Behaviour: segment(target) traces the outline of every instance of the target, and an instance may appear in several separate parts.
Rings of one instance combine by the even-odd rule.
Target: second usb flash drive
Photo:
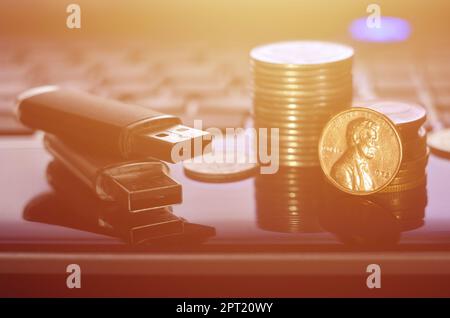
[[[168,167],[159,160],[149,158],[137,160],[113,160],[104,157],[94,156],[84,151],[80,151],[52,135],[47,134],[44,138],[45,147],[55,159],[59,161],[69,171],[92,190],[100,199],[119,203],[125,211],[134,212],[155,209],[181,203],[182,199],[182,190],[181,185],[168,176]]]
[[[177,116],[163,114],[141,106],[128,104],[95,96],[75,90],[62,89],[57,86],[43,86],[27,90],[18,96],[17,116],[22,123],[31,128],[41,130],[55,135],[74,144],[79,144],[85,149],[114,156],[120,155],[124,158],[149,156],[169,162],[176,162],[188,159],[203,154],[211,140],[211,135],[207,132],[182,125],[181,121]]]

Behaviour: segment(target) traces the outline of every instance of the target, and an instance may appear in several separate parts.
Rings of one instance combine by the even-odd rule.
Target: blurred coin
[[[306,91],[308,90],[300,91],[274,90],[254,86],[252,93],[256,95],[263,99],[283,101],[283,102],[288,101],[292,102],[299,101],[314,101],[329,100],[335,98],[339,99],[340,98],[349,96],[352,90],[351,87],[349,87],[342,89],[331,89],[327,90],[323,89],[312,91]]]
[[[395,178],[399,179],[400,178],[417,178],[423,176],[426,172],[426,171],[425,167],[421,167],[421,168],[405,170],[399,170]]]
[[[196,162],[195,158],[183,162],[184,171],[185,175],[191,179],[198,181],[212,183],[234,182],[253,177],[257,172],[258,164],[250,162],[250,158],[242,153],[233,154],[229,155],[225,153],[208,153],[201,158],[201,162]],[[234,159],[230,162],[226,159],[229,157]]]
[[[289,122],[285,122],[273,120],[271,121],[267,119],[259,117],[258,116],[257,121],[260,127],[263,126],[284,129],[282,128],[291,129],[295,129],[298,131],[308,131],[320,133],[322,130],[322,126],[327,122],[324,120],[322,125],[321,126],[322,121],[318,122],[295,122],[293,121]]]
[[[426,165],[427,166],[429,155],[429,151],[427,148],[425,156],[409,161],[403,161],[400,167],[399,171],[404,171],[420,169],[425,169]]]
[[[344,103],[351,103],[352,95],[348,92],[335,96],[320,96],[306,97],[304,96],[300,98],[296,97],[287,97],[273,96],[265,94],[258,94],[258,92],[251,92],[252,97],[254,102],[252,103],[255,105],[261,104],[264,105],[264,104],[275,107],[282,108],[286,107],[290,105],[289,109],[299,109],[306,108],[318,105],[328,105],[332,107],[334,105],[341,105]]]
[[[300,136],[289,134],[284,131],[281,131],[283,132],[279,135],[279,139],[280,143],[287,142],[306,142],[304,143],[311,142],[311,144],[313,144],[317,145],[318,139],[319,141],[319,136],[315,135],[309,136]]]
[[[262,180],[276,178],[285,179],[286,177],[301,178],[305,178],[318,177],[322,176],[322,172],[320,168],[301,169],[284,167],[280,167],[276,173],[272,174],[267,174],[259,176],[258,180]],[[309,182],[315,182],[316,178],[308,179]],[[320,179],[316,181],[323,184],[323,180]]]
[[[422,186],[425,184],[427,179],[425,174],[424,176],[416,180],[409,183],[400,184],[396,185],[390,185],[381,190],[380,192],[387,193],[392,192],[396,192],[405,191],[417,188]]]
[[[286,107],[282,109],[269,105],[258,104],[254,111],[254,113],[263,117],[267,117],[272,118],[272,117],[287,118],[293,117],[294,118],[300,118],[311,119],[312,117],[316,118],[329,117],[335,114],[337,109],[339,109],[339,106],[335,106],[334,108],[324,107],[305,107],[298,109],[293,108],[292,106],[289,108]],[[340,109],[347,107],[347,105],[342,105]]]
[[[411,102],[407,102],[392,100],[372,100],[368,101],[365,101],[360,104],[366,107],[375,110],[385,115],[390,118],[399,129],[402,129],[403,126],[412,125],[419,127],[425,122],[426,118],[426,111],[424,107],[420,105]],[[355,103],[356,107],[359,104]]]
[[[318,160],[318,159],[307,161],[295,161],[294,162],[295,158],[291,158],[287,157],[282,160],[280,160],[280,166],[292,167],[301,168],[305,168],[316,167],[319,165]]]
[[[297,129],[283,128],[267,123],[257,121],[256,123],[255,121],[255,127],[260,129],[265,128],[278,128],[279,130],[279,136],[280,140],[285,137],[294,136],[298,136],[299,139],[304,138],[317,138],[317,136],[321,134],[321,130],[320,128],[303,129]],[[268,137],[270,138],[270,133]]]
[[[317,148],[313,149],[290,148],[288,148],[286,147],[286,149],[283,149],[279,151],[279,153],[281,156],[286,155],[292,155],[296,156],[307,157],[309,156],[313,158],[316,158],[317,154]]]
[[[386,193],[380,192],[369,197],[371,197],[376,202],[382,205],[391,210],[404,210],[420,208],[425,208],[428,202],[426,187],[426,183],[424,183],[417,187],[410,189],[401,191],[389,192]]]
[[[273,82],[264,82],[256,79],[253,83],[254,87],[278,91],[286,91],[290,92],[295,91],[318,91],[322,90],[329,91],[339,89],[347,89],[352,86],[351,80],[342,81],[337,83],[333,82],[310,83],[310,84],[305,83],[297,84],[299,83],[294,84],[290,84]]]
[[[262,86],[270,86],[274,85],[279,87],[283,87],[285,85],[299,85],[300,87],[304,85],[311,86],[316,85],[320,86],[337,85],[347,85],[352,82],[352,72],[347,72],[339,74],[335,73],[324,75],[324,74],[315,76],[307,77],[283,76],[274,76],[271,74],[266,74],[258,72],[258,70],[254,70],[257,72],[251,82],[258,84]]]
[[[272,183],[282,184],[287,186],[294,185],[301,187],[303,184],[308,189],[314,189],[315,186],[323,183],[321,176],[306,176],[296,175],[287,175],[283,177],[279,177],[258,179],[254,184],[262,184],[265,182],[270,185]],[[319,180],[314,180],[315,177]]]
[[[256,104],[255,109],[253,113],[266,119],[281,118],[287,120],[297,121],[306,120],[311,120],[328,118],[335,114],[337,110],[342,110],[348,105],[342,105],[339,109],[339,106],[325,108],[313,107],[309,108],[305,107],[301,109],[286,109],[288,108],[281,109],[267,105]]]
[[[426,130],[422,127],[419,132],[417,138],[411,139],[406,141],[402,137],[403,143],[403,161],[412,161],[424,156],[428,153],[427,140]]]
[[[283,68],[301,69],[323,67],[328,64],[339,63],[352,58],[354,53],[352,48],[344,45],[329,42],[311,41],[298,41],[296,42],[281,42],[260,46],[253,49],[250,53],[251,58],[255,61],[263,63],[269,66],[279,66]]]
[[[395,185],[402,185],[414,183],[418,181],[418,180],[422,180],[426,175],[425,171],[420,174],[416,175],[407,175],[403,177],[399,177],[397,176],[390,182],[389,187],[391,187]]]
[[[318,77],[319,76],[323,76],[327,77],[332,76],[341,76],[349,73],[349,68],[352,62],[350,58],[338,64],[323,66],[319,67],[310,65],[298,65],[297,69],[295,66],[289,64],[285,64],[281,66],[276,66],[268,64],[262,63],[253,59],[250,61],[250,65],[253,71],[257,74],[270,75],[274,77],[288,77],[309,79]]]
[[[332,105],[315,106],[317,105],[307,106],[302,106],[294,104],[289,104],[279,105],[268,103],[254,103],[254,109],[253,114],[261,114],[265,116],[282,117],[290,116],[303,117],[305,118],[313,116],[320,116],[329,117],[336,114],[338,112],[348,108],[348,103],[343,102],[341,103],[337,103],[331,106]]]
[[[282,148],[291,149],[293,150],[286,150],[288,151],[292,151],[296,150],[297,151],[308,152],[312,152],[316,153],[317,151],[317,141],[313,142],[304,143],[298,142],[280,142],[280,145],[282,145]],[[279,152],[283,153],[284,150],[280,150]]]
[[[379,200],[387,202],[404,201],[410,201],[414,202],[415,199],[426,198],[427,196],[426,184],[424,184],[420,187],[400,192],[385,193],[379,192],[375,194],[374,194],[370,196],[375,198],[375,200]]]
[[[438,131],[430,133],[429,133],[427,142],[433,154],[443,158],[450,159],[450,129],[445,129],[443,130]]]

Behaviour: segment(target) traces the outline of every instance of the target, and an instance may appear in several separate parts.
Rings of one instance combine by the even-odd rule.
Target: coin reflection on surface
[[[258,175],[255,179],[255,194],[257,210],[257,224],[263,230],[288,233],[313,233],[326,231],[335,235],[338,240],[351,247],[366,249],[388,248],[396,245],[400,238],[402,232],[419,228],[424,224],[425,210],[427,203],[426,183],[409,191],[378,193],[365,196],[355,196],[341,191],[326,181],[320,169],[312,168],[298,168],[283,167],[274,175]]]
[[[322,208],[322,200],[320,195],[321,187],[324,182],[320,168],[307,168],[281,167],[276,174],[258,175],[255,179],[255,191],[257,211],[257,222],[259,227],[265,230],[280,232],[321,232],[322,230],[319,224],[317,212]]]
[[[367,248],[385,248],[396,244],[400,238],[401,228],[394,215],[387,209],[365,197],[356,197],[340,193],[333,193],[331,189],[327,195],[325,201],[326,208],[321,211],[320,216],[320,222],[323,228],[332,233],[345,244]]]
[[[395,245],[399,240],[402,232],[419,228],[424,224],[425,210],[427,203],[427,197],[426,182],[419,187],[406,191],[387,193],[379,193],[363,197],[356,197],[339,191],[328,184],[324,188],[323,196],[325,208],[320,211],[320,224],[326,230],[334,234],[343,242],[349,245],[367,248],[384,248]]]
[[[428,203],[427,186],[427,181],[425,177],[424,181],[419,186],[402,191],[392,192],[381,192],[371,196],[371,199],[390,211],[398,221],[401,227],[402,231],[407,231],[415,229],[422,226],[424,224],[425,214],[425,209]]]

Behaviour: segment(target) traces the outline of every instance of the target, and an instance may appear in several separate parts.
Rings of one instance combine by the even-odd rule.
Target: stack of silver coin
[[[322,129],[331,116],[340,111],[351,106],[352,96],[352,68],[353,48],[344,45],[326,42],[312,41],[298,41],[296,42],[284,42],[269,44],[254,48],[250,53],[252,77],[254,123],[256,128],[279,128],[279,154],[281,166],[298,167],[313,167],[319,165],[317,145]],[[268,140],[263,142],[272,142]]]

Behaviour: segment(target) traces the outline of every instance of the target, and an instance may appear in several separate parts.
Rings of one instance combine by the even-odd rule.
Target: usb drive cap
[[[104,214],[99,220],[99,225],[104,228],[108,228],[112,230],[125,241],[131,244],[141,244],[153,240],[173,236],[178,236],[183,234],[185,221],[171,212],[169,208],[161,208],[150,213],[146,212],[130,215],[126,217],[118,214]]]
[[[165,171],[165,167],[162,163],[154,162],[139,162],[141,163],[130,164],[115,168],[109,169],[103,172],[102,186],[106,193],[123,206],[130,212],[136,212],[169,206],[174,204],[178,204],[182,202],[182,189],[181,185],[167,175]]]

